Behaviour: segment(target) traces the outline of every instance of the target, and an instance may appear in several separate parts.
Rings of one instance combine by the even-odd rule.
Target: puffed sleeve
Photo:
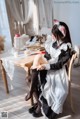
[[[72,55],[73,54],[68,51],[66,51],[62,57],[62,58],[59,59],[57,63],[51,64],[50,65],[50,69],[53,70],[57,70],[61,69],[64,65],[65,64],[66,64],[69,59],[70,59]],[[62,54],[61,53],[61,55],[62,55]]]
[[[45,68],[48,70],[58,70],[62,68],[72,56],[73,53],[74,55],[75,51],[72,51],[70,47],[68,46],[67,45],[67,50],[61,49],[61,52],[58,58],[58,61],[56,63],[50,64],[45,64]]]

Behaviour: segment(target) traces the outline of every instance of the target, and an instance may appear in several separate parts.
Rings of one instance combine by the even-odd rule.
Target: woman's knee
[[[39,60],[43,57],[41,56],[43,55],[39,54],[35,56],[34,60]]]
[[[40,63],[42,59],[42,58],[41,54],[39,54],[35,56],[33,63],[33,67],[40,65]]]

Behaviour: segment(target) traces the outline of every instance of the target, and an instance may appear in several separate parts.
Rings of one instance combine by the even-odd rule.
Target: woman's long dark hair
[[[72,46],[72,43],[70,33],[69,29],[67,25],[68,24],[66,24],[63,22],[59,22],[61,26],[62,25],[65,27],[66,31],[66,36],[64,38],[65,43],[69,42],[69,44],[70,42]]]
[[[56,40],[60,40],[60,39],[65,43],[69,43],[67,42],[71,43],[72,46],[72,44],[70,34],[68,26],[63,22],[59,22],[59,23],[60,24],[58,25],[56,24],[54,25],[52,29],[52,34],[58,39]],[[58,26],[60,25],[64,26],[66,30],[66,35],[65,38],[61,32],[58,27],[60,27]]]

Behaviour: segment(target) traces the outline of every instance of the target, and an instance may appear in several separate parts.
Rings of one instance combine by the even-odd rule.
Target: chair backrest
[[[75,55],[74,53],[68,63],[68,77],[70,83],[71,81],[71,77],[72,67],[73,63],[77,56],[77,53],[75,53]]]
[[[77,57],[77,53],[75,53],[75,55],[74,53],[68,63],[68,77],[69,85],[68,98],[69,98],[72,111],[75,113],[75,110],[73,105],[72,96],[71,83],[71,78],[72,80],[71,76],[73,63],[74,61]]]

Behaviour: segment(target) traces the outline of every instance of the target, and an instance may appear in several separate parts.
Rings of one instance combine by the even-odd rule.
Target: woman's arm
[[[49,55],[47,51],[45,51],[45,53],[44,57],[48,60],[52,59],[51,58],[50,53]]]
[[[59,59],[57,63],[51,64],[50,65],[50,69],[53,70],[57,70],[61,69],[64,65],[65,64],[66,64],[71,57],[72,55],[68,52],[66,52],[65,56],[64,56],[60,59]]]
[[[75,51],[67,50],[66,52],[65,50],[63,54],[63,52],[60,54],[58,62],[51,64],[44,64],[45,69],[48,70],[58,70],[62,68],[72,56],[73,53],[74,55]]]

